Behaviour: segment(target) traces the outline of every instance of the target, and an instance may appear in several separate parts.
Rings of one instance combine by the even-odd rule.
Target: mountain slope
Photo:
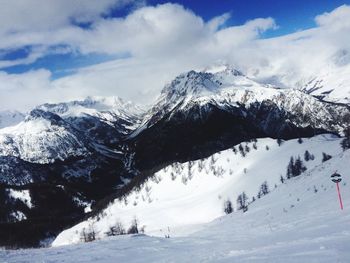
[[[64,227],[82,219],[96,202],[113,193],[119,188],[123,187],[133,175],[129,163],[130,154],[127,145],[122,142],[124,137],[133,130],[143,113],[128,102],[124,102],[117,98],[88,98],[83,101],[75,101],[66,103],[41,105],[31,111],[22,122],[16,125],[0,129],[0,224],[0,245],[29,246],[38,246],[40,240],[57,234]],[[31,198],[31,202],[35,205],[30,207],[10,194],[14,191],[26,191]],[[29,233],[23,238],[23,232]],[[36,227],[32,228],[33,223]]]
[[[348,207],[350,203],[349,178],[347,174],[349,167],[350,150],[335,156],[330,160],[320,164],[309,170],[305,174],[287,181],[279,186],[269,194],[251,204],[246,214],[239,211],[220,218],[206,225],[204,229],[187,237],[172,237],[168,239],[141,235],[121,236],[84,244],[54,248],[11,251],[0,251],[0,255],[7,262],[23,262],[24,255],[37,261],[44,260],[59,262],[70,260],[77,262],[109,262],[113,261],[130,262],[264,262],[284,262],[291,263],[302,262],[321,263],[336,262],[345,263],[350,260],[348,245],[350,238],[350,215]],[[343,175],[343,181],[341,185],[345,210],[340,211],[336,194],[335,185],[328,177],[336,170]]]
[[[322,69],[312,76],[299,81],[296,85],[300,89],[325,100],[339,103],[343,103],[350,104],[350,60],[350,52],[346,50],[341,50],[335,54],[331,58],[329,64],[323,67]]]
[[[225,201],[230,199],[235,206],[236,197],[244,191],[250,199],[254,196],[256,200],[260,185],[266,180],[272,191],[276,185],[281,185],[280,179],[281,175],[285,177],[287,165],[292,155],[295,159],[299,156],[303,157],[306,150],[315,156],[314,160],[304,162],[309,171],[322,164],[322,151],[334,156],[341,154],[340,139],[326,134],[309,139],[305,139],[301,145],[297,140],[286,141],[279,146],[275,140],[269,139],[260,139],[256,142],[241,144],[243,148],[249,147],[249,153],[246,149],[244,158],[236,146],[236,153],[231,149],[213,155],[206,159],[188,162],[183,164],[177,163],[167,167],[158,172],[151,178],[138,190],[137,189],[122,199],[116,201],[95,217],[61,233],[52,244],[55,246],[80,242],[82,228],[88,229],[90,224],[94,225],[97,237],[103,238],[111,225],[118,221],[127,226],[134,217],[138,218],[140,226],[144,226],[147,234],[162,236],[168,233],[168,227],[172,236],[187,235],[201,228],[202,224],[207,223],[224,214],[223,206]]]
[[[341,133],[343,129],[350,121],[350,114],[349,107],[325,102],[298,90],[292,90],[278,89],[255,82],[233,69],[227,68],[221,71],[214,73],[192,71],[181,75],[164,88],[160,97],[154,106],[148,112],[139,128],[131,134],[130,141],[134,148],[135,154],[135,166],[142,171],[151,171],[156,167],[162,167],[175,161],[185,161],[202,158],[246,140],[268,137],[288,139],[302,137],[310,137],[316,134],[328,132]]]
[[[84,144],[74,133],[73,129],[62,119],[50,112],[46,112],[39,110],[32,110],[23,122],[15,126],[2,129],[0,129],[0,155],[5,156],[19,157],[20,159],[34,163],[51,163],[57,160],[64,160],[70,157],[87,156],[87,150],[84,146]]]
[[[15,125],[24,120],[25,116],[24,114],[17,111],[1,111],[0,114],[0,129],[10,126],[11,126]]]
[[[146,113],[130,103],[115,97],[109,98],[92,97],[85,100],[54,104],[45,104],[37,107],[30,112],[24,121],[14,126],[0,129],[0,169],[2,173],[0,189],[2,212],[0,216],[0,244],[26,242],[21,236],[22,231],[16,224],[29,224],[30,220],[40,220],[40,235],[33,234],[29,236],[31,246],[38,245],[39,238],[56,235],[63,226],[67,227],[86,216],[98,214],[114,200],[130,193],[167,165],[192,161],[207,157],[245,141],[267,137],[289,139],[301,137],[308,137],[327,132],[341,134],[350,121],[349,107],[341,104],[328,103],[297,90],[283,90],[259,83],[228,67],[212,72],[199,72],[191,71],[181,75],[165,87],[159,99],[153,107]],[[29,191],[34,207],[28,208],[20,199],[17,206],[10,193],[15,190]],[[53,230],[48,226],[49,218],[58,217],[62,224]],[[64,209],[62,199],[66,199],[65,206],[72,209]]]

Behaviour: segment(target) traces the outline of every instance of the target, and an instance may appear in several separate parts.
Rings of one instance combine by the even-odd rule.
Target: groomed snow
[[[324,163],[318,163],[300,176],[289,180],[285,183],[280,185],[269,194],[251,204],[246,214],[240,211],[221,217],[210,223],[203,225],[203,230],[185,237],[170,237],[170,239],[143,235],[114,237],[89,243],[53,248],[21,250],[12,251],[0,250],[0,257],[5,263],[36,262],[102,262],[106,263],[113,262],[204,262],[295,263],[327,263],[331,262],[346,263],[350,262],[350,205],[349,168],[350,150],[336,154],[331,160]],[[340,211],[334,183],[330,179],[330,175],[336,170],[343,175],[343,181],[340,185],[345,209]],[[325,147],[331,146],[326,143]]]

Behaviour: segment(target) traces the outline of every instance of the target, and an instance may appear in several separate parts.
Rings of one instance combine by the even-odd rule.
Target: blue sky
[[[215,16],[219,15],[223,13],[230,12],[232,16],[229,22],[230,25],[239,25],[244,23],[245,21],[262,17],[273,17],[278,25],[279,29],[265,34],[265,37],[271,37],[290,33],[299,30],[310,28],[315,26],[314,18],[316,15],[331,11],[337,7],[344,4],[350,4],[350,1],[338,0],[261,0],[217,0],[213,1],[209,0],[183,0],[179,1],[170,1],[172,2],[181,4],[208,20]],[[149,0],[148,3],[153,4],[166,3],[166,0]]]
[[[331,11],[335,8],[339,6],[350,2],[338,0],[327,1],[323,0],[312,0],[304,1],[300,0],[288,1],[264,0],[218,0],[214,1],[190,0],[173,1],[159,0],[147,0],[146,5],[155,5],[167,3],[177,3],[191,10],[197,15],[208,21],[214,17],[230,12],[231,16],[226,22],[225,26],[243,25],[246,21],[258,18],[273,17],[278,27],[274,30],[269,30],[263,33],[262,37],[267,38],[279,36],[291,33],[300,30],[311,28],[315,26],[314,19],[316,15]],[[49,70],[53,73],[52,78],[55,79],[74,73],[75,69],[120,58],[126,57],[126,54],[121,54],[113,55],[95,52],[83,55],[78,52],[71,52],[62,54],[49,52],[48,54],[31,63],[1,68],[8,73],[22,73],[31,70],[45,68]],[[31,50],[30,45],[12,50],[4,50],[4,54],[1,57],[2,60],[13,60],[27,57]],[[106,14],[102,16],[107,19],[126,16],[136,8],[131,3],[121,8],[116,8],[111,10]],[[86,29],[90,26],[90,23],[74,23]]]
[[[253,0],[190,0],[173,1],[155,0],[19,0],[0,2],[0,78],[0,110],[4,108],[22,108],[27,109],[41,103],[83,98],[91,95],[110,96],[115,95],[144,104],[149,103],[158,95],[163,86],[178,74],[188,70],[203,68],[216,63],[229,63],[242,71],[264,79],[278,75],[289,74],[294,79],[318,70],[316,65],[329,65],[329,59],[340,54],[350,53],[350,0],[295,0],[291,1]],[[289,86],[294,83],[282,83]]]

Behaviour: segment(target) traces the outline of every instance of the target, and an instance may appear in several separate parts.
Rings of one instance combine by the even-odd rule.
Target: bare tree
[[[139,232],[138,225],[138,221],[136,217],[134,217],[134,218],[131,222],[131,226],[129,228],[127,232],[127,234],[138,234]]]

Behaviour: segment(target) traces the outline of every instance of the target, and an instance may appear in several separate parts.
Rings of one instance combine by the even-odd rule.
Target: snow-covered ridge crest
[[[117,114],[122,117],[129,117],[135,115],[142,114],[143,110],[138,106],[129,101],[125,101],[121,98],[114,96],[110,97],[90,96],[82,100],[78,100],[67,102],[58,103],[52,104],[47,103],[39,106],[37,108],[55,113],[63,117],[76,116],[80,116],[86,114],[93,115],[97,115],[104,112],[111,112]]]
[[[13,156],[29,162],[45,164],[55,162],[57,159],[63,161],[69,158],[86,156],[92,152],[88,149],[92,142],[99,148],[104,146],[97,146],[106,142],[94,137],[94,136],[104,132],[108,126],[110,130],[117,132],[110,138],[105,140],[116,141],[117,133],[124,134],[135,128],[138,123],[143,111],[131,102],[125,102],[121,99],[117,97],[89,97],[83,100],[54,104],[44,104],[37,107],[28,113],[26,117],[17,125],[0,129],[0,156]]]
[[[16,111],[0,111],[0,129],[3,128],[15,125],[24,120],[25,116],[23,113]]]
[[[70,129],[69,123],[67,123],[57,115],[53,113],[36,109],[31,111],[24,121],[15,126],[5,128],[0,130],[0,156],[12,156],[20,158],[23,160],[35,163],[51,163],[57,160],[64,160],[70,157],[77,156],[85,156],[88,152],[83,143]]]
[[[247,109],[256,103],[260,104],[264,102],[273,103],[278,109],[296,117],[293,123],[299,127],[311,126],[331,131],[341,132],[342,128],[339,122],[343,115],[349,114],[349,110],[346,106],[336,105],[332,105],[302,91],[297,89],[282,89],[269,85],[259,83],[249,78],[238,71],[227,66],[224,66],[212,71],[192,71],[180,75],[164,87],[159,98],[154,105],[148,112],[139,128],[132,136],[135,136],[146,128],[151,126],[166,115],[170,118],[172,114],[178,111],[185,112],[195,106],[215,105],[217,107],[224,110],[230,111],[230,109],[242,106]]]

